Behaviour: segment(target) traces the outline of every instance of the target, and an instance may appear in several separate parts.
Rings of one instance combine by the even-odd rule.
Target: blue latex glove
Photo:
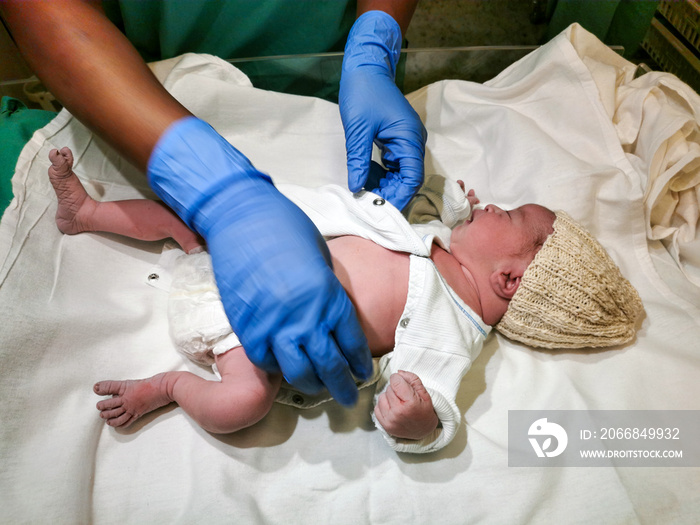
[[[148,169],[149,183],[157,194],[192,228],[205,238],[212,258],[216,280],[227,315],[248,356],[254,364],[268,371],[281,371],[291,384],[308,393],[316,392],[324,386],[343,405],[355,404],[358,390],[350,373],[367,380],[372,372],[371,356],[351,302],[330,267],[330,257],[325,242],[315,226],[305,214],[274,187],[270,178],[256,170],[248,159],[206,123],[193,117],[187,117],[172,124],[159,140],[150,158]]]
[[[346,137],[348,176],[348,186],[353,193],[363,188],[379,194],[399,209],[403,209],[423,183],[426,131],[419,117],[395,84],[396,65],[400,56],[401,32],[398,23],[389,15],[381,11],[369,11],[360,16],[353,25],[346,44],[340,83],[339,106]],[[377,185],[367,183],[373,143],[380,147],[383,165],[388,169],[387,176]]]

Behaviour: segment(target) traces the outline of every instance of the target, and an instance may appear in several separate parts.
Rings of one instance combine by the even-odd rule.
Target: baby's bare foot
[[[60,150],[54,149],[49,154],[49,158],[52,164],[48,171],[48,175],[58,199],[58,206],[56,214],[56,224],[61,232],[67,234],[75,234],[87,230],[85,223],[95,206],[95,202],[88,195],[78,178],[72,170],[73,156],[69,148],[65,147]]]
[[[94,387],[94,392],[99,395],[111,395],[111,398],[98,402],[96,406],[100,413],[100,417],[106,420],[107,424],[114,427],[128,427],[138,419],[148,413],[172,402],[168,392],[166,377],[166,373],[161,373],[150,378],[141,380],[103,381],[96,383]]]

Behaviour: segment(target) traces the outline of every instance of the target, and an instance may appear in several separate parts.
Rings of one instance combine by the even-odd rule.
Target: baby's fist
[[[434,411],[431,398],[418,376],[410,372],[401,370],[391,375],[386,391],[380,395],[374,411],[376,419],[388,433],[396,438],[421,439],[434,431],[438,424],[438,418]]]

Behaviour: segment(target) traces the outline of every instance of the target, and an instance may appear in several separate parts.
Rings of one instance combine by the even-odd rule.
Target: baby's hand
[[[481,201],[476,197],[474,189],[470,189],[466,196],[469,203],[472,208],[477,204]]]
[[[464,192],[465,190],[466,197],[469,202],[470,206],[473,207],[481,201],[476,197],[475,192],[472,188],[468,192],[466,191],[464,181],[460,180],[456,181]]]
[[[430,396],[418,376],[410,372],[400,371],[391,375],[387,389],[379,397],[374,413],[378,421],[389,434],[397,438],[416,439],[422,439],[436,429],[439,422],[434,410]]]

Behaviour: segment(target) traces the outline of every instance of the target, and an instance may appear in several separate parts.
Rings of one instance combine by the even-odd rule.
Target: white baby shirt
[[[440,424],[433,434],[419,441],[393,438],[375,421],[388,443],[397,451],[419,453],[432,452],[445,446],[454,438],[462,417],[454,402],[461,380],[479,353],[490,329],[457,295],[446,283],[429,258],[433,241],[447,248],[448,230],[440,223],[412,227],[397,209],[375,194],[368,192],[350,193],[347,189],[334,185],[312,188],[280,184],[278,188],[307,214],[325,238],[353,235],[368,239],[388,249],[410,254],[408,296],[401,320],[396,330],[394,351],[382,357],[379,363],[377,377],[368,384],[377,381],[377,396],[385,389],[391,374],[401,370],[410,371],[419,376],[430,395]],[[213,365],[213,356],[241,344],[232,332],[219,298],[208,253],[199,253],[178,258],[174,264],[169,304],[171,335],[178,349],[198,363]],[[308,396],[292,389],[283,388],[276,401],[296,406],[309,407],[329,399],[328,395]]]

